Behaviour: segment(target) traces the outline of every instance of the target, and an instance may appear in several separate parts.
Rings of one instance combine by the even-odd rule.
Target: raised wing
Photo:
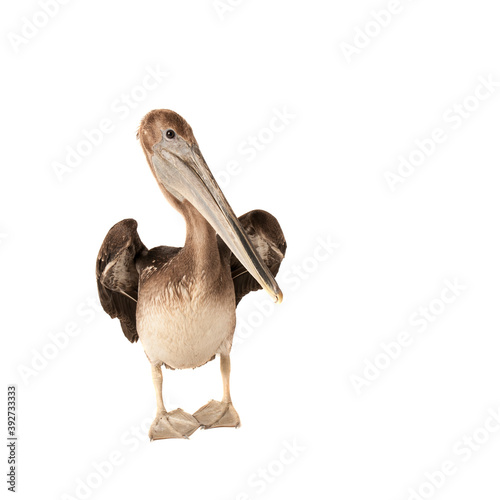
[[[130,342],[136,342],[138,338],[136,327],[136,307],[139,277],[135,262],[136,258],[148,252],[137,232],[137,222],[133,219],[125,219],[115,225],[110,229],[103,242],[97,258],[96,267],[96,274],[98,291],[101,304],[106,313],[113,318],[119,318],[123,332]]]
[[[274,276],[276,276],[286,252],[286,240],[277,219],[269,213],[262,210],[255,210],[242,215],[239,219],[249,238],[263,260]],[[231,271],[235,290],[236,306],[243,297],[252,291],[260,290],[262,288],[232,253],[231,256]]]

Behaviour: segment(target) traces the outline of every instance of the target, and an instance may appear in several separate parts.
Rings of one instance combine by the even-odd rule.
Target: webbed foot
[[[149,432],[150,441],[161,439],[178,438],[187,438],[197,430],[200,425],[198,421],[190,414],[179,408],[173,411],[169,412],[164,411],[158,412],[156,417],[151,426]]]
[[[220,427],[233,427],[238,428],[240,425],[240,419],[238,414],[234,408],[231,402],[221,402],[212,400],[192,415],[199,423],[202,427],[206,429]]]

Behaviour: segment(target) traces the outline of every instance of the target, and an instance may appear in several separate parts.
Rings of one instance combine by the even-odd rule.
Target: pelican
[[[113,318],[118,318],[125,337],[132,343],[140,340],[151,366],[153,383],[156,395],[157,413],[149,431],[149,439],[187,438],[199,428],[239,427],[240,418],[232,403],[230,392],[230,354],[236,322],[236,306],[247,293],[260,289],[266,290],[277,304],[282,301],[282,293],[275,279],[286,250],[286,242],[278,220],[264,210],[255,210],[237,218],[204,160],[190,125],[177,113],[164,109],[150,111],[142,120],[137,134],[151,170],[165,198],[184,217],[186,225],[185,245],[181,248],[164,246],[148,249],[142,242],[137,231],[137,222],[133,219],[125,219],[113,226],[104,239],[97,258],[96,274],[99,297],[104,311]],[[167,412],[163,400],[162,389],[163,381],[162,366],[171,369],[196,368],[214,359],[219,354],[224,396],[221,401],[211,400],[192,415],[181,409]]]

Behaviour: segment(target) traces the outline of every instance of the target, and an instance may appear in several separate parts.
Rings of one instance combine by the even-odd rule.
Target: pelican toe
[[[200,425],[198,421],[193,416],[179,408],[171,412],[162,411],[158,413],[150,428],[149,435],[151,441],[160,439],[179,438],[184,438],[186,439],[196,431]]]
[[[202,427],[206,429],[220,427],[233,427],[238,428],[240,425],[240,419],[238,414],[234,408],[231,402],[221,402],[212,400],[192,415],[199,423]]]

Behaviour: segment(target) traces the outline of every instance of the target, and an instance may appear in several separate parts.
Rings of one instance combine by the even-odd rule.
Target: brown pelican
[[[248,292],[264,288],[278,304],[282,299],[282,293],[275,279],[286,250],[286,242],[278,221],[266,211],[255,210],[237,218],[207,166],[189,124],[175,112],[168,110],[153,110],[143,118],[138,131],[138,136],[152,172],[162,192],[171,205],[183,215],[186,223],[186,240],[183,248],[162,246],[148,250],[139,238],[136,220],[125,219],[110,229],[99,251],[96,267],[97,286],[102,307],[113,318],[119,318],[123,332],[131,343],[140,339],[151,366],[157,404],[157,413],[149,432],[150,440],[187,437],[199,427],[239,427],[240,419],[231,402],[229,382],[230,376],[230,353],[236,321],[235,310],[238,303]],[[192,415],[180,409],[167,413],[162,398],[162,365],[171,369],[196,368],[214,359],[216,354],[220,354],[220,366],[223,383],[223,396],[221,401],[212,400]]]

